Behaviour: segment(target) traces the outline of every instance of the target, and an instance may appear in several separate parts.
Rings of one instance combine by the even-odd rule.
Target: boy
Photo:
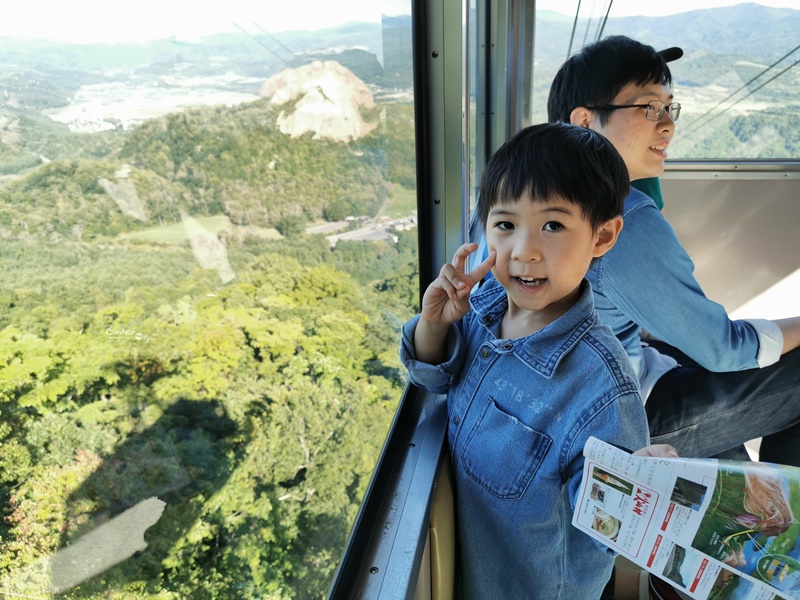
[[[582,449],[590,435],[627,449],[641,448],[648,443],[647,425],[637,382],[623,350],[609,329],[600,325],[593,307],[591,287],[584,277],[591,261],[612,248],[623,225],[619,214],[630,185],[623,160],[606,139],[587,129],[564,124],[545,124],[526,128],[507,141],[489,161],[482,179],[477,210],[486,232],[490,256],[469,273],[464,267],[478,244],[463,244],[424,294],[421,313],[404,326],[400,352],[412,382],[433,392],[448,394],[448,442],[455,476],[461,597],[468,599],[504,598],[581,599],[599,598],[610,575],[614,556],[570,524],[583,464]],[[494,277],[470,297],[470,290],[492,269]]]
[[[603,323],[611,327],[627,351],[641,384],[652,440],[680,447],[682,455],[708,457],[739,447],[746,440],[761,437],[760,460],[800,467],[800,317],[771,321],[760,319],[731,321],[723,307],[706,297],[693,275],[693,263],[652,197],[633,188],[624,204],[625,227],[612,251],[594,261],[587,275],[595,295],[595,305]],[[552,84],[548,101],[548,117],[551,122],[568,122],[597,131],[610,140],[624,159],[632,181],[641,181],[661,175],[680,109],[671,92],[671,74],[666,62],[680,58],[682,51],[674,47],[657,53],[652,47],[623,36],[612,36],[590,45],[563,63]],[[642,329],[661,342],[641,343]]]

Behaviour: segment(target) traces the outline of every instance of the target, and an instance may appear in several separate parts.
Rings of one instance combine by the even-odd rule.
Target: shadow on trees
[[[59,597],[79,598],[92,597],[122,589],[155,594],[169,586],[167,580],[180,577],[181,551],[191,556],[193,570],[202,569],[202,560],[212,561],[225,541],[221,539],[202,540],[206,550],[198,553],[198,546],[190,544],[176,550],[176,545],[203,516],[206,503],[227,481],[239,462],[248,437],[217,401],[179,400],[168,407],[160,418],[151,426],[130,434],[111,456],[105,456],[97,469],[67,500],[67,525],[62,536],[61,547],[51,568],[55,590],[62,592]],[[126,558],[119,548],[120,543],[127,543],[131,556]],[[80,552],[70,552],[71,547],[81,547]]]

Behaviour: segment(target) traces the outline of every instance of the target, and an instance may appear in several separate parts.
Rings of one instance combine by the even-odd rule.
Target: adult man
[[[761,437],[760,460],[800,466],[800,317],[777,320],[730,320],[723,307],[707,298],[693,275],[693,264],[652,197],[634,188],[625,203],[624,226],[614,249],[593,263],[587,276],[594,290],[596,307],[602,321],[612,328],[623,344],[639,377],[653,443],[669,443],[684,456],[716,456],[741,446],[746,440]],[[682,51],[676,47],[657,53],[653,48],[623,36],[612,36],[588,46],[567,60],[556,75],[548,99],[548,120],[568,122],[595,130],[608,138],[622,155],[634,186],[640,181],[661,175],[680,109],[671,92],[671,74],[666,62],[681,57]],[[642,342],[642,330],[663,344]]]

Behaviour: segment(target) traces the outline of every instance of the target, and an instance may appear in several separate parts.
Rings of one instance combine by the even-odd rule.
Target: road
[[[390,220],[382,220],[378,221],[372,220],[365,221],[363,225],[357,229],[347,231],[340,233],[334,233],[326,238],[333,247],[340,240],[363,241],[384,240],[389,238],[392,234],[390,230],[395,229],[407,229],[416,226],[416,215]],[[349,226],[351,222],[339,221],[307,228],[306,232],[310,234],[328,233],[338,231]]]

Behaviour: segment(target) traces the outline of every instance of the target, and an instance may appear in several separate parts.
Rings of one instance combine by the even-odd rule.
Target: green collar
[[[664,203],[659,179],[656,177],[636,180],[631,182],[631,186],[648,195],[653,199],[659,211],[663,209]]]

